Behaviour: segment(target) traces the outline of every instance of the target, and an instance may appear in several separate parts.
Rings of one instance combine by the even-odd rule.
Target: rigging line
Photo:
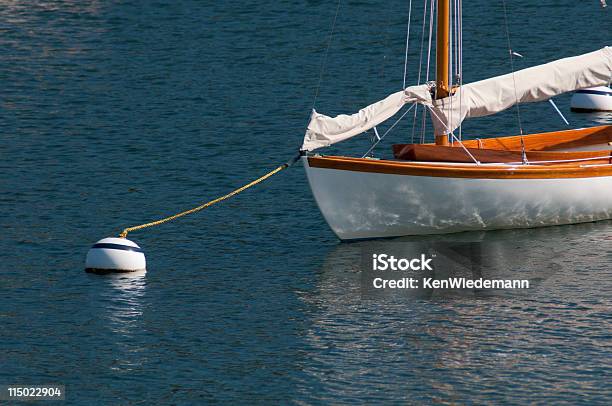
[[[416,126],[417,115],[418,109],[418,104],[414,111],[413,120],[412,130],[411,137],[411,143],[414,143],[414,138]]]
[[[438,3],[431,0],[430,3],[430,17],[429,28],[428,51],[427,63],[426,78],[426,82],[429,82],[430,68],[431,56],[432,42],[434,19],[435,5]],[[421,142],[424,143],[425,141],[426,119],[426,111],[424,108],[422,119],[422,127]]]
[[[428,47],[427,62],[426,77],[426,81],[429,81],[430,69],[431,55],[432,43],[432,39],[434,19],[434,4],[435,4],[433,0],[431,0],[430,3],[430,15],[429,32]]]
[[[407,27],[406,41],[405,56],[404,66],[403,85],[402,89],[405,89],[406,87],[407,68],[408,60],[409,43],[410,35],[411,18],[412,6],[412,0],[410,0],[409,5],[409,11]]]
[[[457,0],[458,6],[458,18],[457,22],[458,26],[458,73],[459,91],[460,117],[463,117],[462,93],[461,88],[463,84],[463,50],[462,15],[462,0]],[[459,124],[459,140],[462,141],[462,124],[463,120],[461,120]]]
[[[423,17],[421,37],[421,43],[419,57],[419,63],[417,81],[417,85],[421,85],[421,79],[423,60],[423,55],[425,40],[425,31],[427,16],[427,11],[428,9],[427,4],[427,0],[424,0],[423,13]],[[414,111],[413,124],[411,142],[414,143],[414,139],[417,119],[418,104]]]
[[[442,123],[448,132],[448,136],[449,134],[453,139],[459,143],[459,144],[469,157],[473,160],[476,165],[480,165],[482,163],[476,159],[464,145],[454,134],[454,133],[440,118],[430,106],[426,106],[432,114]]]
[[[327,64],[328,55],[332,40],[341,4],[341,0],[338,0],[336,10],[330,31],[325,52],[321,63],[318,81],[311,110],[315,110],[316,102],[318,97],[321,84],[325,68]]]
[[[448,108],[448,116],[450,119],[450,125],[452,126],[454,116],[450,114],[453,110],[453,104],[454,98],[452,93],[453,81],[453,69],[455,69],[453,58],[454,58],[453,51],[453,46],[455,39],[453,23],[455,16],[453,7],[449,6],[449,25],[450,23],[449,32],[449,39],[448,56],[449,66],[447,78],[450,88],[448,97],[450,97],[450,102]],[[447,135],[447,139],[453,144],[453,137],[448,137]]]
[[[455,35],[453,36],[455,47],[455,76],[456,78],[459,71],[459,58],[458,60],[459,54],[458,48],[459,40],[459,24],[458,20],[459,14],[457,7],[458,0],[453,0],[453,20],[455,25],[454,29]]]
[[[421,143],[424,143],[425,141],[425,135],[427,123],[427,109],[422,109],[421,120]]]
[[[459,54],[458,58],[459,64],[459,74],[462,79],[463,72],[463,0],[459,0],[458,11],[458,20],[459,28],[458,26],[459,36]]]
[[[565,124],[569,126],[570,125],[568,121],[560,110],[555,103],[552,98],[548,100],[553,107],[565,123]]]
[[[517,117],[519,129],[521,136],[523,133],[522,122],[521,120],[520,109],[517,91],[516,86],[515,74],[513,58],[513,52],[511,46],[509,27],[508,21],[506,4],[505,0],[502,0],[503,9],[504,13],[504,19],[507,42],[510,59],[511,70],[512,74],[514,89],[516,105]]]
[[[453,65],[453,36],[454,36],[452,23],[453,19],[453,10],[451,5],[449,1],[448,9],[449,17],[448,24],[449,22],[448,33],[448,48],[447,53],[448,65],[448,70],[447,79],[449,84],[452,88],[452,81],[449,79],[452,77]],[[437,53],[437,48],[436,51]]]
[[[436,8],[438,2],[432,0],[428,3],[430,4],[429,11],[429,44],[427,50],[427,71],[425,77],[425,81],[429,83],[429,76],[431,68],[431,50],[433,34],[433,30],[435,18]],[[425,110],[423,110],[423,123],[421,137],[421,142],[425,142],[425,130],[427,127],[427,115]]]
[[[383,135],[378,138],[378,139],[362,157],[363,158],[365,158],[385,137],[406,115],[406,114],[412,110],[416,104],[417,103],[413,103],[410,107],[387,129]]]

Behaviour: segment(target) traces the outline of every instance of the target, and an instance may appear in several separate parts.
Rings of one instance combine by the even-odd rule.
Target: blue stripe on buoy
[[[609,92],[596,90],[578,90],[577,93],[588,94],[603,95],[608,96],[612,96],[612,91]]]
[[[142,249],[138,247],[128,246],[119,244],[109,243],[97,243],[92,246],[92,250],[94,248],[101,248],[112,249],[130,251],[138,252],[143,253]]]

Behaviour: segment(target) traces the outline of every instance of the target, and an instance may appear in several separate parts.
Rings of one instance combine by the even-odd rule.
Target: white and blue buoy
[[[576,91],[571,98],[571,110],[578,112],[608,111],[612,111],[612,89],[607,86],[598,86],[600,87],[587,88]]]
[[[86,272],[102,274],[141,271],[146,271],[146,260],[143,250],[134,242],[125,238],[117,238],[109,237],[96,242],[90,249],[87,254],[85,268]]]

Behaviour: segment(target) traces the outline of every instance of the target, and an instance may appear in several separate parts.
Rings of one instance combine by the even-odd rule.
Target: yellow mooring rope
[[[139,225],[126,228],[119,235],[120,238],[126,238],[129,232],[135,231],[163,224],[189,214],[195,213],[233,196],[267,179],[275,174],[292,165],[299,159],[299,154],[286,163],[278,167],[257,179],[225,195],[215,199],[196,207],[162,219]]]

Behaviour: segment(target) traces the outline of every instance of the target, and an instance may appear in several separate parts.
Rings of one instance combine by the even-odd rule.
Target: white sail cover
[[[612,79],[612,47],[606,47],[600,50],[582,55],[558,60],[512,73],[476,82],[462,86],[453,96],[433,101],[432,118],[436,134],[446,134],[458,127],[465,118],[479,117],[494,114],[510,107],[517,103],[535,102],[547,100],[554,96],[567,92],[583,88],[608,85]]]
[[[310,151],[348,139],[370,129],[393,116],[407,103],[419,103],[430,107],[436,134],[446,134],[457,128],[465,118],[487,116],[504,110],[518,103],[543,101],[559,94],[583,88],[608,85],[612,79],[612,47],[606,47],[600,50],[582,55],[563,59],[500,76],[465,85],[456,91],[453,96],[437,100],[432,100],[429,85],[413,86],[392,94],[385,99],[364,108],[352,115],[341,115],[331,118],[313,110],[302,147],[302,151]]]
[[[405,104],[417,102],[431,105],[431,96],[427,85],[409,87],[404,90],[392,94],[385,99],[368,106],[353,115],[339,115],[333,118],[319,113],[313,110],[302,147],[302,151],[311,151],[318,148],[331,145],[357,135],[387,120],[397,113]]]

